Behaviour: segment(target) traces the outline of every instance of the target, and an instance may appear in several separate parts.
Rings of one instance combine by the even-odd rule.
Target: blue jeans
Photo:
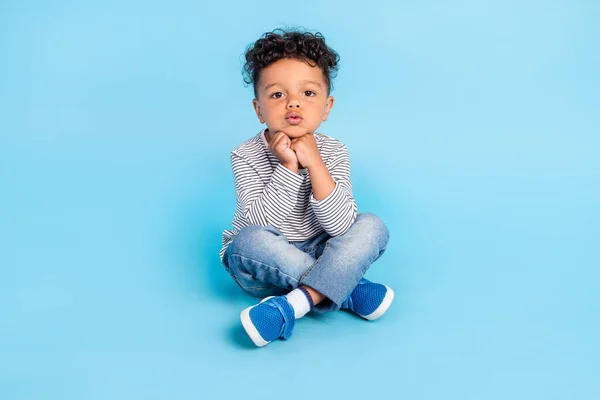
[[[332,311],[337,310],[354,289],[372,263],[384,253],[389,239],[389,231],[381,219],[372,213],[359,213],[353,225],[342,235],[334,237],[324,232],[305,241],[291,242],[275,227],[251,225],[240,230],[226,250],[223,259],[223,264],[233,278],[244,291],[256,297],[276,296],[285,294],[301,285],[306,285],[323,294],[327,298],[315,308],[319,311]]]

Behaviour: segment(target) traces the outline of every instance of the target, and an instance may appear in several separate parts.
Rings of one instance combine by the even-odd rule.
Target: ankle
[[[297,288],[288,293],[285,297],[293,309],[295,319],[299,319],[308,313],[313,307],[312,300],[308,294],[300,288]]]
[[[302,289],[309,294],[308,295],[307,297],[310,296],[310,298],[314,306],[322,302],[325,298],[325,296],[311,287],[304,285],[299,287],[299,289]]]
[[[315,304],[313,298],[311,294],[307,288],[303,286],[298,287],[298,289],[305,295],[309,303],[309,306],[311,310],[314,308]]]

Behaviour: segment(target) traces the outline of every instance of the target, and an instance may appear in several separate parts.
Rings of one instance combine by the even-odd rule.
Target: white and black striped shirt
[[[270,151],[265,136],[265,128],[258,134],[244,142],[231,152],[231,166],[233,171],[236,199],[236,207],[233,222],[233,230],[225,229],[222,235],[221,261],[227,248],[237,233],[243,228],[250,225],[273,226],[280,230],[289,241],[304,241],[325,231],[332,236],[339,236],[346,232],[353,223],[357,214],[357,207],[352,194],[352,184],[350,178],[350,164],[346,146],[338,140],[318,132],[314,134],[320,154],[335,183],[335,187],[329,196],[319,201],[314,198],[309,174],[306,168],[295,173],[284,167]]]

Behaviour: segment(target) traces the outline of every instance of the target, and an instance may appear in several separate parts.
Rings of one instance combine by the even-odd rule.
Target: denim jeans
[[[384,253],[389,239],[389,231],[381,219],[372,213],[358,213],[354,223],[343,235],[331,237],[326,231],[305,241],[291,242],[275,227],[251,225],[240,230],[228,247],[223,257],[223,264],[232,277],[243,290],[256,297],[276,296],[285,294],[301,285],[309,286],[324,295],[326,299],[316,307],[316,311],[333,311],[338,309],[356,286],[372,263]]]

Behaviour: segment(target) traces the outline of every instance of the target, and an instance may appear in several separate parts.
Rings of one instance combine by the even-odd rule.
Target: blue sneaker
[[[295,319],[295,314],[293,308],[285,296],[272,296],[264,299],[258,304],[247,308],[242,311],[240,317],[245,330],[256,346],[262,347],[274,340],[280,338],[287,340],[291,335],[294,327]]]
[[[390,306],[394,297],[394,293],[391,288],[385,285],[371,282],[363,278],[341,306],[341,309],[348,309],[354,312],[360,316],[368,320],[375,320],[384,314]]]

